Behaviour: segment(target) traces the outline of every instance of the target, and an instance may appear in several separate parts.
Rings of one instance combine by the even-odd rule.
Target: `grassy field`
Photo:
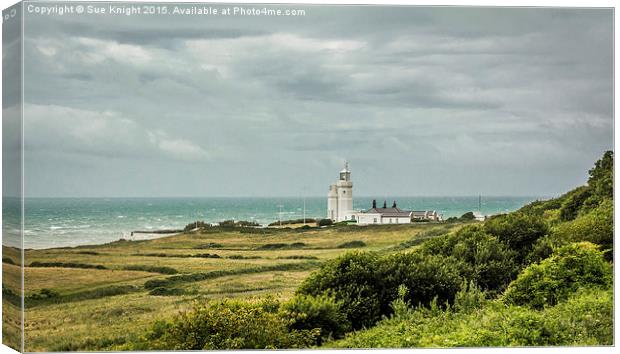
[[[26,331],[25,350],[32,351],[102,350],[116,348],[142,334],[155,320],[169,318],[188,308],[197,299],[205,298],[274,296],[280,299],[289,298],[301,282],[324,262],[352,249],[392,252],[403,245],[415,245],[415,238],[442,233],[461,226],[458,224],[413,224],[363,227],[351,226],[339,226],[317,229],[215,229],[197,233],[187,233],[146,241],[117,241],[110,244],[41,250],[25,250],[25,294],[26,298],[25,327]],[[17,292],[19,288],[19,255],[16,250],[4,247],[4,288]],[[5,309],[10,307],[10,296],[4,296]],[[6,335],[14,337],[13,326],[9,325]]]

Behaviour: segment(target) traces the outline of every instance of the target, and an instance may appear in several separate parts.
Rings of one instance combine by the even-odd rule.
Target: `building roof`
[[[412,212],[399,209],[400,208],[396,207],[394,208],[373,208],[369,209],[366,213],[372,213],[381,214],[382,217],[410,217]]]

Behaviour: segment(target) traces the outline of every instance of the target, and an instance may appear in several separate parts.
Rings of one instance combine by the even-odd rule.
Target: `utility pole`
[[[279,219],[279,226],[283,225],[281,224],[282,220],[281,221],[282,215],[282,209],[283,205],[280,204],[279,207],[279,215],[278,213]]]

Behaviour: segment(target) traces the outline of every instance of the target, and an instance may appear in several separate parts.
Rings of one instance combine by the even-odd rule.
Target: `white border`
[[[398,1],[392,0],[383,1],[377,0],[373,1],[363,0],[310,0],[306,1],[298,0],[279,1],[257,0],[236,1],[232,0],[213,0],[204,2],[217,3],[251,3],[274,4],[311,4],[390,5],[469,6],[532,7],[595,7],[616,8],[616,2],[609,0],[506,0],[502,1],[482,0],[447,0],[402,0]],[[412,352],[419,353],[439,352],[444,353],[476,353],[481,351],[489,353],[501,352],[524,353],[537,352],[570,354],[584,352],[611,353],[616,351],[614,347],[551,347],[549,348],[498,348],[446,349],[380,349],[380,351],[390,353]],[[615,89],[619,76],[615,69],[619,62],[616,51],[618,40],[615,34],[615,30],[618,26],[618,18],[614,15],[614,121],[616,114],[616,97]],[[0,0],[0,7],[4,9],[16,3],[14,0]],[[174,3],[189,2],[175,0],[163,1],[134,0],[134,2],[163,2]],[[16,353],[11,349],[3,345],[0,348],[0,354],[7,353]],[[615,326],[614,330],[616,342],[619,338],[618,334],[620,325],[614,320]],[[347,350],[347,353],[363,354],[369,350]],[[332,354],[343,352],[338,350],[321,350],[322,353]],[[225,351],[229,353],[265,352],[267,351]],[[614,124],[614,146],[616,146],[617,138],[617,129]],[[620,219],[620,215],[615,213],[614,221],[617,226]],[[619,286],[616,280],[614,294],[618,294]],[[618,297],[615,297],[615,309],[618,309]],[[615,238],[615,249],[617,249],[619,239]],[[1,145],[2,129],[0,123],[0,147]],[[617,274],[617,267],[614,263],[615,274]],[[0,177],[3,171],[0,163]],[[0,213],[0,224],[3,219]],[[159,352],[163,353],[174,353],[172,352]],[[0,87],[0,98],[2,91]]]

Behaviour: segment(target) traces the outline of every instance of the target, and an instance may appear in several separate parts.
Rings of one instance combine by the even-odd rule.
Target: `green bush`
[[[166,274],[177,274],[177,270],[173,268],[164,266],[159,266],[139,265],[130,265],[122,267],[124,270],[135,271],[139,271],[155,273]]]
[[[327,261],[320,270],[311,274],[301,285],[298,289],[297,294],[318,296],[324,294],[332,294],[336,300],[342,303],[342,311],[355,329],[370,326],[380,319],[389,304],[385,302],[385,292],[384,279],[378,270],[380,266],[380,259],[376,254],[364,252],[348,252],[338,258]]]
[[[572,221],[560,224],[554,228],[552,233],[555,238],[573,242],[582,241],[586,241],[600,245],[603,250],[611,250],[613,247],[614,228],[613,201],[610,199],[606,199],[597,207],[585,214],[578,217]],[[611,257],[612,253],[608,252],[608,257]]]
[[[413,306],[428,305],[435,299],[440,304],[453,301],[455,295],[460,288],[462,280],[460,273],[461,263],[454,258],[441,255],[431,255],[413,251],[397,253],[392,255],[386,256],[380,264],[380,271],[385,287],[385,293],[382,298],[382,314],[386,315],[392,312],[390,308],[386,308],[392,301],[398,298],[398,290],[401,285],[410,289],[404,300]]]
[[[190,311],[182,313],[169,322],[159,322],[154,325],[143,340],[150,343],[150,349],[182,350],[256,349],[303,348],[313,344],[318,334],[319,330],[289,330],[287,322],[279,313],[279,304],[269,299],[256,302],[246,302],[230,300],[222,300],[203,303],[197,302]]]
[[[456,293],[453,306],[456,311],[461,312],[468,313],[481,308],[487,303],[485,292],[480,289],[473,281],[463,281],[460,290]]]
[[[595,207],[601,203],[604,199],[613,199],[613,186],[614,180],[613,176],[614,170],[614,154],[611,150],[604,153],[602,158],[595,163],[595,165],[589,172],[588,186],[591,190],[591,195],[584,203],[583,209],[587,210]]]
[[[480,308],[470,311],[456,311],[453,307],[439,312],[430,308],[418,308],[408,311],[406,315],[383,320],[375,327],[347,334],[344,340],[327,343],[328,347],[348,348],[470,347],[542,346],[613,345],[613,292],[590,289],[579,291],[565,301],[555,306],[539,310],[494,302],[488,302]]]
[[[70,268],[93,269],[107,269],[104,265],[96,265],[70,262],[66,263],[62,262],[42,262],[36,261],[31,263],[30,263],[29,267],[55,267]]]
[[[551,256],[556,249],[567,244],[568,242],[560,238],[555,237],[552,235],[547,235],[537,240],[534,244],[531,250],[528,254],[525,259],[525,264],[530,264],[539,262]]]
[[[321,219],[317,222],[317,226],[320,226],[318,227],[333,225],[333,221],[330,219]]]
[[[364,241],[355,240],[353,241],[351,241],[343,243],[337,246],[337,248],[359,248],[366,247],[366,243],[362,242]]]
[[[536,215],[543,216],[546,212],[560,209],[564,200],[564,197],[558,197],[560,198],[555,198],[547,200],[537,200],[525,205],[517,211],[526,214],[532,214]]]
[[[319,329],[321,334],[317,337],[316,344],[320,345],[324,341],[330,339],[336,339],[340,338],[349,330],[351,326],[345,315],[340,311],[341,303],[337,302],[333,297],[324,294],[319,296],[303,295],[297,295],[282,306],[282,311],[283,315],[288,321],[288,325],[289,329],[297,331]]]
[[[569,221],[575,219],[584,203],[591,195],[591,189],[587,186],[581,186],[570,192],[566,194],[564,202],[562,204],[560,211],[560,220],[565,221]]]
[[[522,260],[527,254],[536,240],[544,236],[549,232],[548,227],[545,221],[541,216],[516,212],[497,216],[491,218],[484,223],[484,230],[490,234],[497,237],[501,241],[506,243],[509,247],[517,252],[519,260]]]
[[[461,215],[459,219],[462,220],[466,221],[470,220],[474,220],[475,218],[475,216],[473,212],[468,212]]]
[[[517,273],[519,268],[515,261],[516,255],[515,251],[509,249],[506,245],[484,231],[478,224],[465,227],[454,233],[432,239],[422,245],[420,251],[430,255],[436,255],[451,256],[464,263],[460,268],[461,275],[468,280],[473,282],[486,291],[501,291],[513,280]]]
[[[504,294],[503,299],[508,304],[525,305],[537,308],[541,308],[547,305],[554,305],[567,297],[581,287],[606,287],[611,284],[613,275],[611,265],[605,261],[602,254],[595,245],[586,242],[568,245],[560,248],[550,257],[537,264],[530,265],[511,283]]]

